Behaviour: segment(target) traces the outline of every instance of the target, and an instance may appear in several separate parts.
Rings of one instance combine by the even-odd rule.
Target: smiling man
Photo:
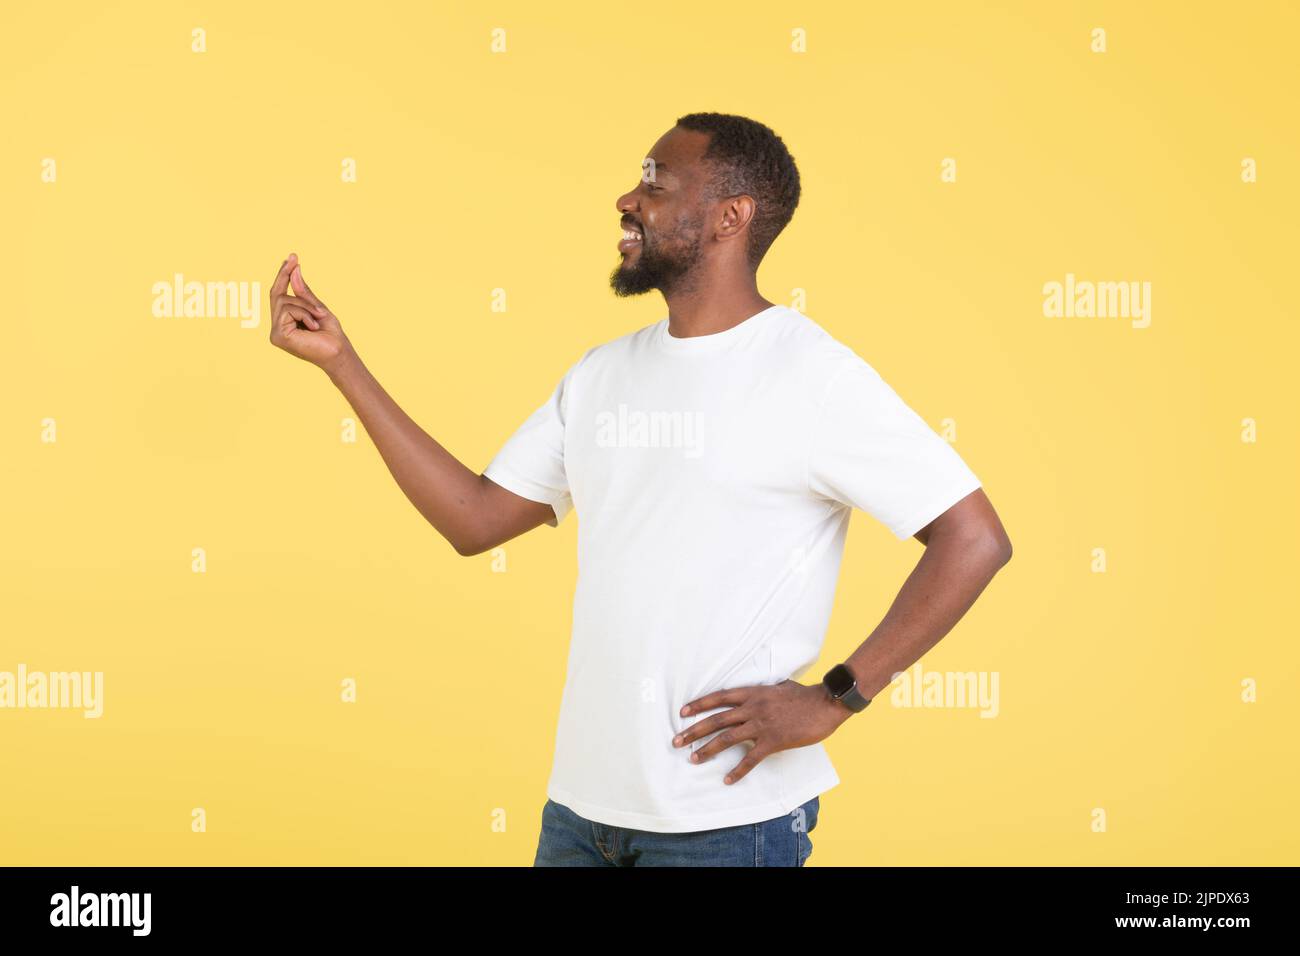
[[[567,674],[535,865],[802,866],[809,856],[822,793],[840,783],[822,742],[949,632],[1011,555],[1010,541],[974,473],[862,358],[797,310],[766,301],[757,291],[756,267],[795,211],[801,187],[794,160],[772,129],[743,117],[704,112],[684,116],[652,146],[637,186],[617,200],[623,234],[610,286],[620,297],[659,290],[669,307],[665,319],[586,351],[479,475],[458,461],[400,410],[361,363],[336,318],[305,283],[295,257],[285,261],[271,291],[272,343],[323,368],[352,405],[400,486],[420,512],[463,555],[478,554],[572,511],[579,515],[579,570]],[[926,547],[883,619],[848,658],[808,685],[797,681],[821,655],[852,509],[866,511],[902,540],[914,537]]]

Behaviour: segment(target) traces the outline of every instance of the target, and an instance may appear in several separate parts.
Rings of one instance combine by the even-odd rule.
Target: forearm
[[[872,698],[890,684],[894,674],[907,670],[954,627],[1009,558],[1009,554],[998,538],[985,534],[935,533],[931,537],[920,560],[906,580],[884,618],[863,643],[845,662],[857,679],[860,692]]]
[[[482,522],[482,478],[463,464],[431,437],[398,406],[355,354],[351,354],[326,370],[331,380],[347,400],[371,438],[392,475],[406,496],[426,520],[462,554],[476,549]]]

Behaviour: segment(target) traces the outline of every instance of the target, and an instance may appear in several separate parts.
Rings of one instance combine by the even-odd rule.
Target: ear
[[[743,234],[756,213],[756,201],[746,193],[727,199],[722,208],[722,216],[717,230],[716,237],[719,241],[729,240]]]

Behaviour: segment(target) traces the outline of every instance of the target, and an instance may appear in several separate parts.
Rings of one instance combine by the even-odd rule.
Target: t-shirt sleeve
[[[808,482],[812,492],[871,514],[901,540],[909,538],[957,502],[981,486],[981,482],[953,448],[910,408],[868,363],[856,356],[831,376],[812,434],[808,464]]]
[[[505,443],[483,472],[486,477],[502,487],[524,498],[551,505],[556,519],[546,522],[556,527],[573,507],[565,466],[564,443],[567,402],[580,361],[568,370],[548,399],[532,413]]]

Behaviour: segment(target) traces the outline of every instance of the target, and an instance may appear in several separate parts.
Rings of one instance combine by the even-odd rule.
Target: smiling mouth
[[[642,243],[642,234],[639,230],[624,228],[623,233],[623,238],[619,241],[618,246],[619,251],[625,254],[641,247]]]

